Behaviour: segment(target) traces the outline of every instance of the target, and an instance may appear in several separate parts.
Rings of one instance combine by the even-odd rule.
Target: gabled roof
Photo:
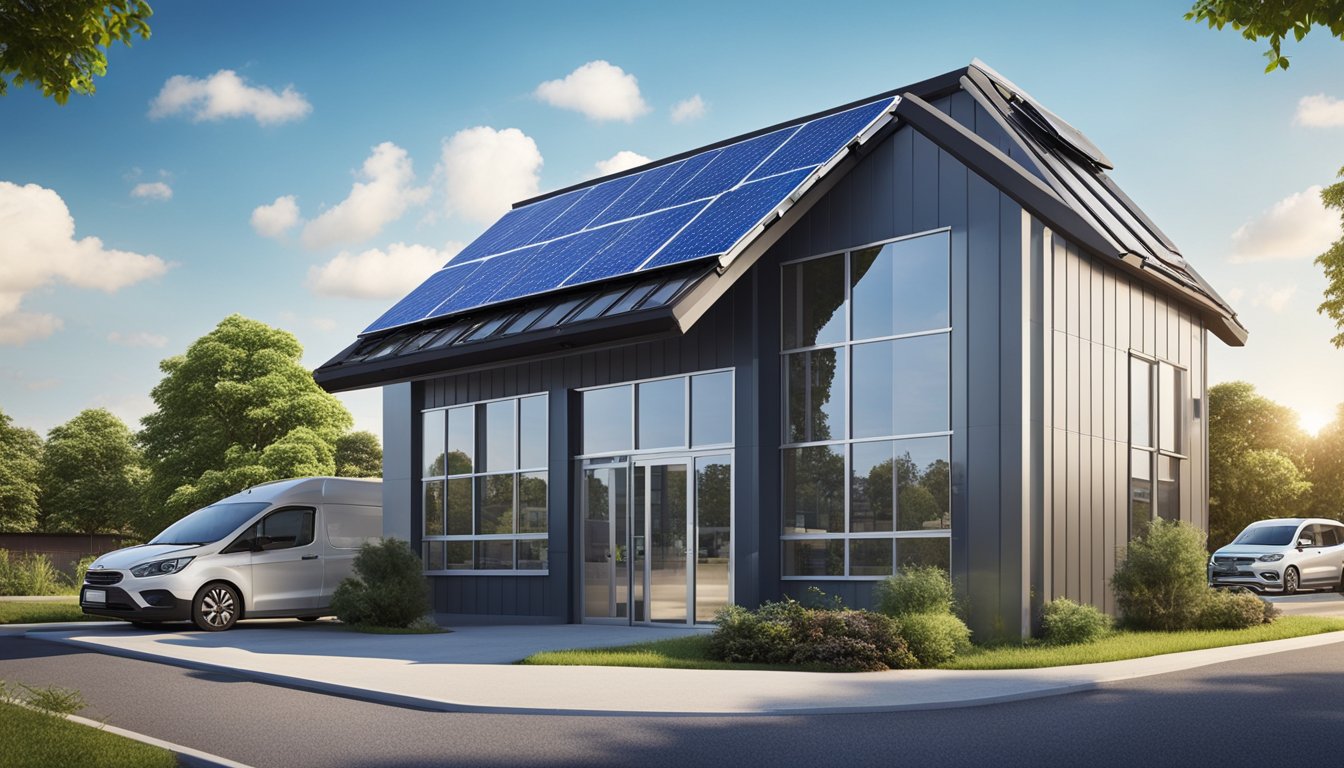
[[[1229,305],[1188,265],[1174,245],[1105,174],[1112,163],[1088,138],[978,60],[965,69],[521,202],[418,288],[369,325],[358,340],[314,372],[319,384],[333,391],[378,385],[586,345],[686,330],[871,148],[901,125],[909,125],[994,184],[1057,232],[1097,256],[1116,259],[1123,269],[1176,293],[1198,307],[1210,329],[1230,344],[1242,345],[1246,334]],[[971,93],[1022,151],[1008,155],[927,102],[959,90]]]

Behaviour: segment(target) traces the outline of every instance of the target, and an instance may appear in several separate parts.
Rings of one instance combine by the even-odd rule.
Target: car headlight
[[[146,577],[164,575],[175,573],[184,569],[195,557],[183,557],[140,564],[130,569],[131,574],[136,577]]]
[[[1275,562],[1280,560],[1283,558],[1283,554],[1279,553],[1269,554],[1263,555],[1258,558],[1258,561],[1265,562]]]

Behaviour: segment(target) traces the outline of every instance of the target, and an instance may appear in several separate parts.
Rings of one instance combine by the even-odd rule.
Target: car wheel
[[[320,617],[314,616],[300,616],[302,617],[297,617],[299,621],[307,622],[311,622],[315,621]]]
[[[241,607],[241,601],[235,589],[225,583],[213,583],[205,586],[198,593],[193,603],[192,620],[196,627],[204,631],[221,631],[229,629],[236,623]]]
[[[1291,566],[1286,569],[1284,574],[1283,591],[1284,595],[1290,595],[1294,594],[1298,591],[1300,578],[1298,570],[1295,566]]]

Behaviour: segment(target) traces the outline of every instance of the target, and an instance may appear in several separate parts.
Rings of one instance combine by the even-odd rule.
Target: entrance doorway
[[[583,618],[585,622],[688,624],[712,622],[715,612],[729,602],[731,595],[731,456],[713,455],[606,460],[585,463],[581,478],[583,521]]]

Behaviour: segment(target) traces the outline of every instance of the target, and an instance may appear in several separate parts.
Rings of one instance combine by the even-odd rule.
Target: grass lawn
[[[35,623],[43,623],[77,621],[105,621],[109,619],[84,615],[78,603],[66,602],[28,602],[0,601],[0,624]]]
[[[1222,630],[1179,632],[1117,632],[1092,644],[1064,646],[1031,645],[973,649],[942,667],[949,669],[1018,669],[1096,663],[1304,636],[1334,631],[1344,630],[1344,619],[1309,616],[1282,616],[1272,623],[1243,630]]]
[[[1284,616],[1269,624],[1249,629],[1193,632],[1117,632],[1093,644],[1069,646],[1049,646],[1037,644],[973,649],[942,667],[948,669],[1016,669],[1074,665],[1137,658],[1169,653],[1281,639],[1344,630],[1344,619],[1303,616]],[[521,660],[521,664],[649,667],[692,669],[770,669],[799,671],[799,667],[735,664],[710,660],[707,656],[708,636],[698,635],[609,648],[542,652]]]
[[[24,766],[78,766],[82,768],[110,768],[124,766],[131,768],[170,768],[176,765],[176,757],[172,752],[109,733],[55,716],[12,704],[0,703],[0,768]]]
[[[616,647],[543,652],[527,657],[518,663],[533,665],[560,665],[613,666],[723,670],[766,669],[799,671],[798,666],[737,664],[711,660],[707,656],[708,635],[693,635]]]

